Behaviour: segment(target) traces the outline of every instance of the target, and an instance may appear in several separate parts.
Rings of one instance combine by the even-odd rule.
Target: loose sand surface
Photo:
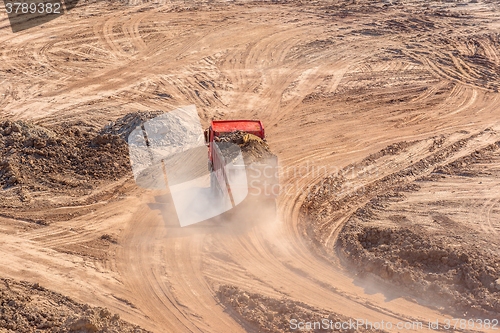
[[[156,3],[80,2],[74,10],[46,24],[13,34],[6,15],[0,16],[0,275],[1,300],[0,332],[66,332],[73,328],[96,332],[290,332],[290,320],[343,322],[360,319],[376,322],[423,322],[423,328],[413,327],[405,331],[429,331],[427,322],[439,320],[443,331],[486,331],[478,326],[452,329],[443,326],[446,318],[500,319],[499,202],[500,150],[500,9],[495,1],[248,1],[172,1]],[[281,190],[275,215],[261,210],[250,201],[214,220],[180,229],[170,193],[139,188],[133,181],[125,134],[136,121],[194,103],[205,127],[211,119],[262,119],[270,148],[279,157]],[[62,299],[61,313],[49,306]],[[17,327],[10,325],[17,312]]]

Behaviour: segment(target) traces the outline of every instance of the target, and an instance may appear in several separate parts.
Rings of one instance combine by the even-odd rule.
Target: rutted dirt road
[[[23,185],[23,175],[3,190],[0,224],[1,276],[37,283],[83,303],[105,307],[127,321],[153,332],[289,332],[289,318],[314,313],[331,314],[335,320],[364,319],[374,322],[433,321],[451,317],[445,307],[375,277],[356,275],[336,249],[339,233],[356,211],[372,199],[391,190],[384,181],[453,143],[481,133],[457,149],[400,181],[407,184],[499,140],[499,106],[500,40],[497,9],[493,3],[392,2],[373,4],[369,1],[328,3],[291,1],[218,3],[173,1],[163,5],[149,3],[138,5],[82,3],[69,14],[39,27],[15,34],[9,31],[7,17],[1,17],[0,114],[3,120],[23,121],[47,128],[71,128],[71,137],[100,146],[112,158],[95,164],[106,176],[95,182],[92,172],[79,180],[90,184],[82,201],[79,185],[57,179],[65,191],[48,192],[46,182],[33,180]],[[169,195],[135,188],[130,173],[113,180],[113,152],[109,142],[95,139],[104,125],[134,111],[169,110],[194,103],[206,125],[211,118],[260,118],[265,125],[270,147],[279,157],[283,172],[276,219],[256,214],[256,208],[248,205],[226,216],[232,223],[205,224],[179,229]],[[479,233],[498,232],[495,192],[461,183],[440,182],[443,203],[454,198],[453,187],[465,188],[464,206],[473,197],[475,207],[486,207],[477,213],[480,227],[469,226],[467,217],[461,222]],[[351,166],[365,170],[361,176],[348,172],[332,193],[323,194],[314,210],[304,211],[316,183]],[[26,160],[7,148],[4,153],[11,169]],[[2,144],[22,136],[5,124],[2,130]],[[384,227],[397,214],[388,212],[373,223]],[[22,154],[38,154],[36,142]],[[420,201],[419,192],[412,193],[408,205]],[[499,162],[495,156],[487,168],[495,171]],[[410,210],[404,202],[390,211]],[[414,205],[405,217],[410,220],[417,210]],[[434,216],[446,214],[434,206]],[[491,251],[498,253],[497,243],[492,242]],[[407,142],[408,146],[392,147],[396,143]],[[77,166],[70,170],[81,177]],[[371,190],[360,196],[358,190]]]

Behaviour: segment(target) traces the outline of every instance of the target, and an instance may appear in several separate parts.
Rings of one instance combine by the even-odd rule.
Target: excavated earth
[[[83,205],[96,203],[116,194],[116,183],[119,179],[128,178],[131,173],[131,169],[127,143],[128,135],[143,122],[164,112],[157,111],[153,112],[133,112],[105,125],[100,129],[81,121],[48,126],[38,125],[31,121],[12,121],[8,120],[0,121],[0,154],[3,158],[0,162],[0,186],[4,189],[0,192],[1,204],[5,216],[18,216],[22,211],[39,210],[48,210],[58,207]],[[31,218],[32,221],[43,224],[49,223],[48,219]],[[99,190],[108,187],[105,191]]]
[[[500,8],[497,0],[424,1],[414,0],[301,1],[204,0],[194,1],[80,1],[72,11],[40,26],[13,34],[6,15],[0,16],[0,272],[0,332],[289,332],[291,319],[310,323],[324,319],[339,323],[355,320],[411,324],[404,332],[435,332],[426,324],[439,321],[439,331],[494,331],[478,325],[478,320],[500,320],[499,204],[500,154]],[[127,137],[138,124],[170,110],[195,104],[204,127],[213,119],[260,119],[266,128],[266,142],[239,144],[259,158],[269,153],[267,142],[280,161],[280,191],[277,215],[262,216],[263,208],[249,201],[209,222],[180,229],[173,198],[168,191],[143,189],[134,182],[128,154]],[[473,326],[448,328],[443,324],[452,318],[473,319]],[[356,331],[389,330],[361,326]]]
[[[328,251],[333,251],[361,276],[374,275],[399,287],[435,306],[457,316],[496,317],[500,311],[500,269],[498,231],[495,191],[499,177],[500,137],[497,132],[489,128],[477,133],[462,132],[421,141],[403,142],[392,145],[365,159],[362,164],[348,166],[339,177],[330,177],[323,181],[304,203],[304,218],[312,219],[316,222],[307,226],[305,232],[321,243],[330,220],[342,210],[350,210],[346,221],[339,231],[339,237]],[[350,169],[364,170],[368,168],[378,169],[380,164],[396,158],[410,156],[417,149],[426,149],[426,157],[411,161],[395,173],[384,175],[377,175],[377,179],[372,179],[364,172],[356,172],[354,177],[348,179],[342,174],[349,174]],[[338,190],[346,181],[358,184],[345,195]],[[483,196],[470,198],[470,188],[479,188]]]
[[[340,327],[337,329],[330,323],[338,323],[342,322],[346,323],[353,319],[312,307],[310,305],[284,298],[278,299],[264,296],[264,295],[243,291],[235,286],[223,285],[219,287],[217,295],[221,302],[229,309],[233,311],[242,324],[250,329],[255,328],[260,332],[267,333],[282,333],[291,331],[285,327],[290,326],[290,322],[317,323],[322,324],[307,330],[315,333],[332,331],[345,332],[384,332],[380,330],[362,327],[356,328]]]
[[[221,152],[226,159],[231,161],[238,157],[240,151],[246,166],[275,156],[271,151],[269,146],[266,141],[252,134],[240,131],[234,131],[236,132],[227,133],[215,138],[216,143],[221,150]]]
[[[137,326],[131,325],[121,320],[119,315],[110,313],[107,309],[91,307],[87,305],[78,303],[68,297],[49,291],[37,283],[33,284],[26,282],[18,282],[1,278],[0,283],[0,332],[4,333],[19,332],[33,333],[40,332],[67,333],[71,332],[106,333],[136,333],[147,332]]]
[[[2,206],[6,208],[14,208],[18,210],[35,207],[48,207],[65,204],[69,201],[74,204],[94,201],[98,201],[99,197],[89,197],[95,189],[110,181],[116,180],[128,173],[130,169],[126,142],[119,137],[108,134],[99,135],[93,128],[89,128],[82,124],[65,124],[49,127],[38,126],[30,122],[5,120],[1,125],[3,129],[0,139],[0,143],[2,159],[0,167],[0,184],[3,188],[2,195]]]

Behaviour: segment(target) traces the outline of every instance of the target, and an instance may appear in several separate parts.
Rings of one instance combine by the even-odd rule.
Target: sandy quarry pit
[[[500,38],[499,7],[495,1],[296,1],[172,1],[165,3],[82,2],[66,15],[40,26],[13,34],[6,16],[0,16],[0,252],[1,302],[0,332],[66,332],[72,327],[94,332],[290,332],[289,321],[328,318],[338,321],[361,318],[374,322],[425,322],[439,320],[443,332],[446,318],[500,319],[499,207],[500,133]],[[262,217],[251,204],[214,222],[180,229],[169,194],[141,189],[133,181],[123,129],[138,119],[194,103],[204,126],[212,119],[255,118],[263,121],[272,152],[278,155],[282,170],[281,185],[290,190],[279,196],[277,216]],[[476,326],[454,331],[487,331]],[[59,312],[48,304],[64,304]]]

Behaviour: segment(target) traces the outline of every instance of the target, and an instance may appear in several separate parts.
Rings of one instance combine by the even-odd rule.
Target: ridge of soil
[[[148,332],[135,325],[126,322],[117,314],[113,314],[107,309],[78,303],[65,296],[48,290],[37,283],[33,284],[24,281],[18,282],[10,279],[0,278],[0,332],[5,333],[71,333],[144,333]]]

